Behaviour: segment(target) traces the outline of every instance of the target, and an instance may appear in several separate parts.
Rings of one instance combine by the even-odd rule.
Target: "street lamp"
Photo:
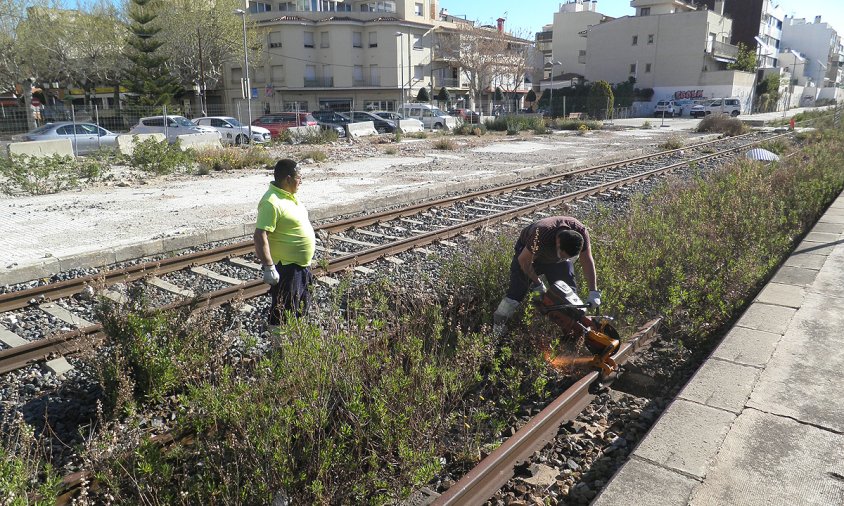
[[[550,85],[549,100],[549,106],[551,117],[555,116],[554,115],[553,104],[553,97],[554,69],[555,65],[562,65],[562,62],[556,61],[551,61]]]
[[[402,44],[402,40],[403,32],[396,32],[395,34],[398,39],[397,46],[400,58],[401,78],[400,86],[401,90],[401,94],[398,109],[400,109],[405,99],[404,82],[404,62]]]
[[[249,77],[247,36],[246,19],[248,8],[248,0],[244,0],[245,5],[245,9],[235,9],[234,13],[241,15],[242,19],[243,44],[244,54],[244,76],[242,83],[242,90],[245,96],[247,103],[248,133],[248,138],[247,143],[251,143],[252,139],[252,127],[251,98],[251,89]]]

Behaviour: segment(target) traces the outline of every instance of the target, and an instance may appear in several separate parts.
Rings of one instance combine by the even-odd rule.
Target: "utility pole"
[[[204,66],[204,61],[202,52],[201,33],[200,29],[198,26],[197,29],[198,51],[200,66],[199,98],[201,114],[203,117],[207,115],[205,94],[206,90]]]

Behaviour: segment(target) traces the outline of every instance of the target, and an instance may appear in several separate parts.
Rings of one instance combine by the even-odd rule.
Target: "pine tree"
[[[429,102],[430,100],[429,94],[427,88],[425,87],[421,87],[416,97],[418,102]]]
[[[128,10],[131,22],[129,27],[131,34],[128,40],[128,45],[126,57],[130,60],[131,64],[125,78],[126,86],[135,97],[134,101],[137,105],[146,106],[159,106],[171,104],[177,94],[181,91],[181,87],[178,83],[169,73],[164,64],[166,58],[160,54],[158,50],[163,43],[155,37],[161,30],[155,26],[156,12],[159,0],[132,0]]]

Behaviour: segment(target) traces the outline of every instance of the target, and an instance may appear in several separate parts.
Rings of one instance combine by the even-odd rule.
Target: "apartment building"
[[[745,110],[749,110],[754,80],[754,73],[726,69],[729,64],[736,61],[739,49],[730,43],[732,31],[732,20],[721,14],[680,0],[632,0],[631,4],[636,14],[596,24],[588,28],[585,75],[588,81],[604,80],[613,83],[620,83],[635,77],[637,88],[654,88],[653,101],[672,98],[741,97]]]
[[[734,45],[743,44],[747,47],[753,49],[757,55],[757,63],[759,68],[774,68],[778,66],[778,57],[782,36],[782,28],[785,16],[781,6],[773,4],[770,0],[703,0],[702,3],[711,10],[729,17],[732,21],[732,34],[730,42]]]
[[[782,44],[783,50],[793,50],[799,53],[805,60],[803,74],[814,86],[816,100],[832,100],[841,101],[844,97],[842,67],[844,63],[844,50],[840,36],[832,26],[822,21],[821,16],[817,16],[812,23],[802,18],[786,17],[783,27],[782,36]]]
[[[338,111],[361,110],[396,110],[400,104],[414,100],[424,86],[432,97],[443,87],[449,90],[453,103],[468,103],[469,77],[459,63],[436,53],[439,39],[471,22],[450,16],[438,7],[438,0],[298,0],[284,2],[250,1],[250,15],[263,46],[260,51],[250,51],[250,76],[253,115],[269,112],[329,109]],[[246,104],[241,91],[242,65],[235,64],[226,68],[225,91],[227,104],[233,114],[245,111]],[[513,80],[513,85],[524,92],[528,89],[523,80]],[[492,31],[503,31],[503,18]],[[494,91],[487,84],[486,93]],[[499,77],[498,82],[508,83]]]

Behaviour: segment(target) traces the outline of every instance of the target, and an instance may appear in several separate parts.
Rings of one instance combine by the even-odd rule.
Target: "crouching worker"
[[[599,307],[601,294],[598,290],[594,260],[592,255],[589,235],[585,226],[575,218],[563,216],[555,216],[542,219],[523,229],[515,245],[515,251],[510,268],[510,284],[505,297],[503,298],[493,316],[494,332],[500,335],[504,330],[505,326],[529,291],[544,293],[547,289],[538,276],[544,275],[548,282],[563,281],[577,291],[573,262],[579,258],[580,263],[589,288],[589,295],[585,302],[592,307]]]
[[[255,233],[253,237],[256,254],[262,265],[264,282],[270,285],[271,304],[269,318],[270,334],[276,336],[278,327],[287,311],[299,317],[306,313],[310,304],[309,286],[313,279],[309,268],[315,251],[315,235],[305,207],[295,195],[301,183],[301,176],[294,159],[281,159],[274,166],[274,179],[259,202]]]

